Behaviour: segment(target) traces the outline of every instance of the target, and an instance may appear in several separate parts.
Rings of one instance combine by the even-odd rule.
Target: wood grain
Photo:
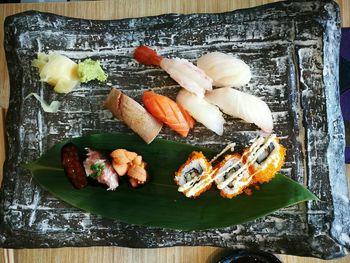
[[[130,17],[135,17],[174,12],[184,13],[205,12],[220,12],[259,5],[277,1],[255,0],[248,1],[240,0],[234,1],[224,0],[187,1],[185,0],[147,0],[143,1],[133,0],[120,0],[116,1],[84,2],[58,3],[34,4],[12,4],[0,5],[0,25],[3,29],[3,23],[6,16],[27,10],[37,10],[51,12],[68,16],[93,19],[116,19]],[[75,248],[19,250],[1,250],[0,257],[5,262],[108,262],[215,262],[223,256],[228,254],[230,251],[222,249],[209,247],[179,247],[156,249],[135,249],[111,247],[93,247],[91,248]],[[3,46],[0,51],[0,107],[4,108],[8,108],[9,84]],[[339,0],[338,2],[341,9],[343,26],[350,27],[350,1],[346,0]],[[3,110],[0,113],[0,166],[1,168],[5,157],[4,142],[4,118],[5,114]],[[285,262],[308,263],[315,262],[323,262],[323,260],[290,256],[279,256]],[[350,262],[350,255],[345,258],[331,261],[341,263]],[[0,43],[3,43],[3,30],[0,30]],[[350,169],[348,165],[346,174],[350,175]],[[0,171],[0,178],[2,178],[2,168]]]

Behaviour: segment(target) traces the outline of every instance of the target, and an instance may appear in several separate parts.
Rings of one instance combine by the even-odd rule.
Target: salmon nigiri
[[[212,90],[212,79],[202,70],[194,65],[186,59],[174,58],[167,58],[159,56],[155,51],[150,48],[146,46],[140,46],[135,49],[134,54],[134,58],[140,63],[144,65],[151,65],[160,66],[164,70],[182,87],[202,98],[204,97],[206,91]]]
[[[146,108],[154,117],[163,122],[183,137],[185,137],[188,135],[190,128],[192,128],[194,124],[194,121],[190,115],[182,108],[180,108],[178,104],[169,98],[165,96],[157,94],[151,91],[146,91],[143,95],[143,101]]]

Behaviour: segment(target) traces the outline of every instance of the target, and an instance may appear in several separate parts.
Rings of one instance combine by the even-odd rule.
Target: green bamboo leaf
[[[157,227],[185,230],[200,230],[225,227],[243,223],[266,215],[284,207],[308,200],[318,200],[315,196],[303,186],[278,173],[272,181],[261,186],[260,190],[254,191],[252,196],[241,195],[231,200],[220,196],[218,190],[214,187],[196,199],[188,199],[178,192],[174,180],[174,173],[186,160],[189,154],[195,150],[200,150],[209,158],[216,154],[211,150],[166,140],[157,139],[148,146],[138,136],[121,134],[99,134],[66,140],[56,145],[35,162],[26,165],[32,172],[37,183],[56,197],[80,209],[109,218],[116,219],[122,222],[144,226]],[[149,182],[140,188],[134,189],[127,182],[122,179],[119,187],[114,191],[106,191],[102,186],[89,186],[80,190],[75,189],[68,180],[61,165],[60,156],[61,147],[71,141],[81,149],[88,147],[95,148],[107,154],[117,148],[124,148],[139,153],[148,164],[148,168],[151,178]]]

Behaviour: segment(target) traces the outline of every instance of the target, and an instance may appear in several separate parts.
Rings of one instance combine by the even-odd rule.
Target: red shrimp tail
[[[140,63],[144,65],[155,65],[159,66],[162,59],[162,57],[158,55],[155,51],[150,48],[146,46],[140,46],[136,48],[134,52],[134,58]]]

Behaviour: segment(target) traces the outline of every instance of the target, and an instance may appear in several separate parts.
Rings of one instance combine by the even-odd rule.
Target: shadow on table
[[[239,261],[240,262],[251,262],[272,263],[282,263],[279,258],[269,253],[257,250],[251,250],[253,251],[245,250],[223,249],[219,250],[217,250],[212,253],[207,260],[206,263],[226,263]]]

